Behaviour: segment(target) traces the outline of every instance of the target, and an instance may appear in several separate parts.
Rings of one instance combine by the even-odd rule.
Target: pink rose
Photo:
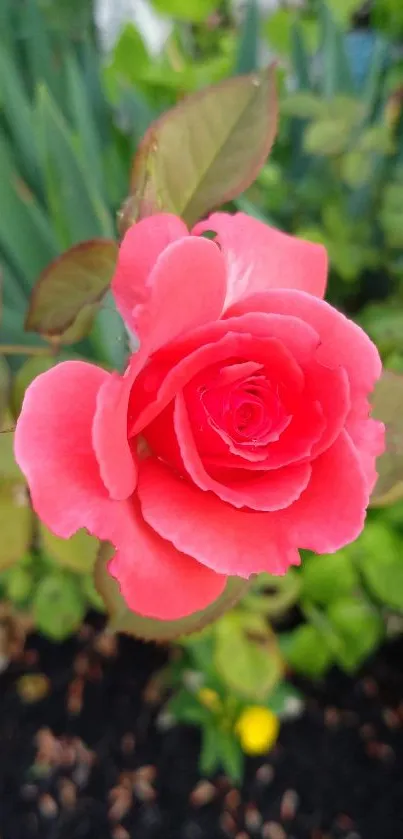
[[[327,264],[325,249],[287,235],[242,214],[215,213],[189,233],[182,221],[171,215],[149,217],[132,227],[124,237],[112,288],[118,308],[128,329],[140,338],[140,350],[132,355],[123,377],[79,360],[61,363],[37,378],[27,391],[16,431],[15,448],[17,460],[27,478],[36,512],[55,533],[66,538],[82,527],[117,548],[109,568],[130,608],[144,615],[172,620],[204,608],[223,592],[227,575],[246,577],[263,570],[280,576],[299,561],[298,547],[331,553],[355,539],[362,529],[369,497],[376,479],[375,458],[383,448],[384,426],[369,418],[368,396],[382,370],[377,350],[362,330],[321,299],[325,291]],[[217,233],[217,243],[199,235],[209,229]]]

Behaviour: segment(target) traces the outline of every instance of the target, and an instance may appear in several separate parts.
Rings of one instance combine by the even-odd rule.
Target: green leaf
[[[336,20],[343,26],[347,26],[351,21],[353,14],[362,7],[362,0],[326,0],[328,6]]]
[[[11,405],[13,416],[17,419],[20,413],[25,393],[28,387],[37,376],[49,370],[56,363],[56,359],[50,356],[41,356],[29,358],[19,369],[13,378],[11,397]]]
[[[331,603],[327,614],[329,621],[343,642],[343,647],[338,655],[339,663],[348,671],[354,670],[376,647],[380,642],[384,633],[384,626],[380,614],[369,604],[362,600],[357,600],[350,598],[344,598]]]
[[[148,640],[157,640],[162,641],[171,640],[200,630],[219,617],[236,602],[248,588],[248,581],[237,577],[229,577],[223,594],[205,609],[178,620],[170,621],[164,621],[145,617],[134,612],[129,609],[120,592],[118,583],[107,571],[108,562],[113,554],[113,549],[105,542],[99,552],[95,567],[95,585],[104,602],[111,619],[110,624],[112,630]]]
[[[142,38],[136,27],[131,23],[127,23],[122,30],[111,55],[109,63],[105,69],[105,73],[106,83],[113,98],[116,96],[118,83],[124,81],[132,85],[136,85],[142,76],[144,70],[150,62],[150,58],[147,51]]]
[[[247,609],[264,614],[271,618],[275,618],[279,617],[296,603],[299,597],[301,590],[301,575],[292,568],[282,577],[275,577],[266,573],[259,574],[252,582],[251,586],[248,592],[245,596],[243,603]]]
[[[271,219],[267,215],[262,212],[243,194],[234,200],[235,205],[238,210],[247,214],[261,221],[266,224],[270,223]]]
[[[217,729],[217,736],[220,761],[226,775],[237,785],[242,781],[244,765],[244,760],[242,750],[237,738],[233,733]]]
[[[208,16],[217,9],[217,0],[152,0],[152,4],[157,11],[174,18],[187,21],[194,23],[199,23],[205,21]]]
[[[396,248],[401,249],[403,242],[403,213],[402,208],[403,186],[400,180],[395,183],[389,183],[383,191],[381,208],[380,209],[380,222],[388,245],[392,248]]]
[[[362,535],[352,547],[358,566],[368,588],[376,598],[391,608],[403,611],[403,564],[401,560],[401,542],[391,528],[380,522],[369,522]]]
[[[131,209],[131,220],[162,210],[176,213],[191,225],[215,207],[234,198],[251,184],[267,157],[275,136],[277,124],[277,110],[274,81],[274,70],[270,68],[257,74],[229,79],[214,87],[207,88],[189,97],[152,125],[146,135],[135,159],[130,188],[134,197]]]
[[[360,323],[375,343],[380,351],[381,355],[386,356],[397,351],[397,353],[403,352],[403,311],[395,301],[391,300],[390,304],[380,303],[373,303],[366,307],[362,312],[360,318]],[[387,367],[391,366],[388,358]]]
[[[294,9],[280,7],[271,13],[263,27],[263,31],[266,36],[270,46],[275,52],[287,57],[291,56],[295,59],[297,57],[297,65],[300,69],[299,59],[303,56],[299,47],[305,52],[312,53],[316,50],[318,39],[318,25],[316,19],[307,17],[297,17]],[[304,82],[302,86],[306,88],[306,77],[304,72]],[[296,56],[296,47],[299,55]],[[297,39],[300,43],[296,44]]]
[[[77,582],[69,573],[56,572],[43,577],[38,584],[33,601],[33,612],[36,628],[45,635],[56,641],[61,641],[78,629],[85,615],[85,600]]]
[[[209,722],[210,713],[197,699],[192,693],[182,687],[175,694],[168,703],[167,708],[168,712],[172,714],[176,721],[186,724],[199,726]]]
[[[90,574],[84,574],[80,577],[81,589],[88,603],[89,607],[103,613],[105,610],[105,606],[104,602],[96,590],[92,573]]]
[[[213,774],[218,768],[221,762],[220,757],[219,747],[216,724],[212,721],[203,726],[201,732],[202,740],[199,761],[200,770],[201,774],[208,776]]]
[[[14,452],[14,419],[7,407],[0,418],[0,487],[3,478],[14,480],[21,483],[23,482],[23,477],[21,472],[15,461]]]
[[[19,478],[4,478],[0,476],[0,570],[4,569],[18,561],[29,548],[33,532],[33,518],[25,483]]]
[[[117,310],[113,296],[111,292],[107,291],[100,307],[96,313],[95,321],[91,333],[91,343],[96,355],[97,360],[119,370],[123,370],[128,357],[130,353],[128,336],[121,316]]]
[[[403,497],[403,376],[385,370],[376,385],[372,401],[374,418],[383,421],[386,425],[386,449],[384,453],[377,461],[378,479],[371,497],[371,503],[375,506],[381,506],[392,503]]]
[[[309,624],[302,624],[290,633],[283,639],[282,648],[285,658],[290,667],[296,672],[314,678],[318,678],[324,675],[331,665],[333,656],[328,644],[322,634],[316,626]]]
[[[332,556],[312,556],[304,562],[302,568],[303,596],[309,598],[314,602],[322,605],[326,605],[342,596],[351,594],[358,583],[358,577],[350,556],[347,551],[340,551]]]
[[[317,120],[308,125],[304,134],[304,148],[308,153],[316,155],[337,155],[345,151],[349,142],[350,125],[344,118],[334,119],[326,118]]]
[[[213,659],[214,635],[213,626],[209,625],[200,632],[182,637],[179,642],[187,652],[191,661],[191,666],[195,669],[203,673],[204,677],[214,678],[215,673]]]
[[[295,701],[296,699],[301,706],[303,702],[302,694],[289,682],[284,680],[277,684],[274,689],[267,698],[267,705],[278,718],[286,717],[291,707],[295,705]]]
[[[5,590],[7,598],[13,603],[19,605],[24,604],[28,599],[33,591],[34,579],[30,570],[19,563],[6,572],[5,583]]]
[[[249,0],[245,8],[244,19],[240,30],[238,50],[235,67],[235,75],[244,74],[256,71],[259,67],[258,53],[259,49],[259,10],[257,0]]]
[[[294,15],[289,9],[283,8],[279,8],[271,13],[264,25],[264,31],[271,47],[278,53],[288,56],[290,53],[290,38],[291,28],[294,21]]]
[[[93,318],[111,282],[117,259],[118,247],[115,241],[106,239],[95,239],[72,247],[49,265],[42,274],[33,290],[26,322],[26,329],[40,333],[46,337],[57,337],[62,343],[73,343],[88,334]]]
[[[256,700],[265,698],[280,678],[282,674],[282,664],[275,640],[265,620],[258,615],[239,612],[232,612],[224,616],[216,625],[216,644],[214,660],[216,669],[230,688],[245,697]]]
[[[344,155],[340,165],[340,173],[343,181],[352,189],[356,189],[370,181],[373,170],[373,161],[369,155],[357,150],[352,150]]]
[[[2,428],[3,418],[9,402],[10,390],[10,371],[6,360],[0,354],[0,429]]]
[[[57,564],[79,574],[87,574],[93,571],[99,546],[99,541],[89,534],[84,530],[79,531],[68,539],[63,539],[57,536],[40,523],[39,528],[39,534],[44,552]]]
[[[325,103],[321,98],[312,92],[301,90],[301,91],[285,95],[281,103],[281,114],[302,119],[308,119],[323,116],[325,111]]]
[[[362,134],[357,145],[357,149],[361,152],[366,153],[372,152],[387,155],[393,153],[394,149],[393,137],[389,125],[382,123],[376,123],[367,128]]]

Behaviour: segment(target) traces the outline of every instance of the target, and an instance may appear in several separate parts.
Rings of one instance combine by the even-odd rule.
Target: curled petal
[[[175,342],[155,355],[134,386],[132,392],[129,409],[129,435],[135,435],[142,431],[169,403],[186,384],[204,368],[237,354],[247,335],[252,350],[252,341],[270,338],[279,340],[289,352],[296,364],[303,365],[314,356],[320,337],[309,325],[294,317],[271,316],[254,312],[252,314],[226,321],[220,321],[195,331],[189,336]],[[249,349],[248,361],[253,359]]]
[[[349,379],[352,398],[358,393],[370,393],[381,373],[382,366],[377,348],[362,329],[326,302],[300,291],[284,290],[257,294],[233,306],[225,315],[230,318],[254,311],[261,313],[275,313],[283,315],[291,315],[310,325],[320,337],[320,342],[315,359],[324,366],[332,369],[341,366],[347,371]]]
[[[139,244],[135,226],[128,231],[121,248],[115,277],[111,286],[117,301],[125,301],[120,307],[128,328],[137,334],[141,344],[150,354],[188,331],[219,318],[222,312],[226,288],[225,264],[221,252],[214,242],[196,237],[186,236],[169,243],[151,267],[147,256],[142,272],[137,275],[135,249]],[[145,219],[138,227],[147,222],[152,223],[152,219]]]
[[[226,261],[228,273],[228,287],[226,301],[226,307],[255,293],[272,289],[299,289],[322,298],[326,288],[328,263],[326,249],[321,245],[312,243],[287,234],[243,213],[232,215],[218,212],[196,225],[193,232],[199,234],[207,230],[212,230],[216,233]]]
[[[117,268],[112,283],[112,290],[118,309],[129,329],[135,332],[136,326],[133,314],[139,304],[146,302],[148,297],[150,276],[156,262],[163,251],[173,242],[188,236],[188,231],[185,224],[175,215],[165,213],[148,217],[131,226],[126,233],[120,246]]]

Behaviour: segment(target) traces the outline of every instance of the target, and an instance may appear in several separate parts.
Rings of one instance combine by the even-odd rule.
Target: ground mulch
[[[247,839],[403,839],[403,641],[388,643],[355,679],[333,671],[322,686],[303,685],[307,695],[306,708],[300,717],[283,724],[277,748],[264,758],[248,761],[244,786],[238,791],[223,774],[211,780],[201,779],[197,767],[199,740],[197,730],[183,726],[165,729],[159,723],[161,709],[153,677],[167,657],[164,649],[123,637],[114,642],[100,634],[95,621],[84,624],[78,636],[58,646],[31,635],[24,651],[0,678],[0,839]]]

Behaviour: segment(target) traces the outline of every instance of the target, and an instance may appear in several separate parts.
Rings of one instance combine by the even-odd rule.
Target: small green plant
[[[175,692],[165,708],[175,721],[201,727],[200,771],[206,775],[212,775],[221,768],[236,784],[243,779],[243,755],[259,755],[267,752],[276,744],[281,718],[296,712],[302,706],[299,692],[283,679],[278,653],[266,645],[277,644],[271,636],[269,627],[258,621],[261,634],[257,635],[256,623],[250,613],[241,606],[204,630],[201,634],[184,638],[180,643],[180,656],[169,668],[166,674],[166,681]],[[228,651],[228,643],[232,646],[231,652],[232,662],[223,658]],[[230,637],[234,626],[243,627],[242,636],[236,632]],[[240,643],[238,663],[233,661],[236,657],[235,646]],[[228,639],[224,648],[222,640],[224,636]],[[249,623],[251,632],[246,631]]]

